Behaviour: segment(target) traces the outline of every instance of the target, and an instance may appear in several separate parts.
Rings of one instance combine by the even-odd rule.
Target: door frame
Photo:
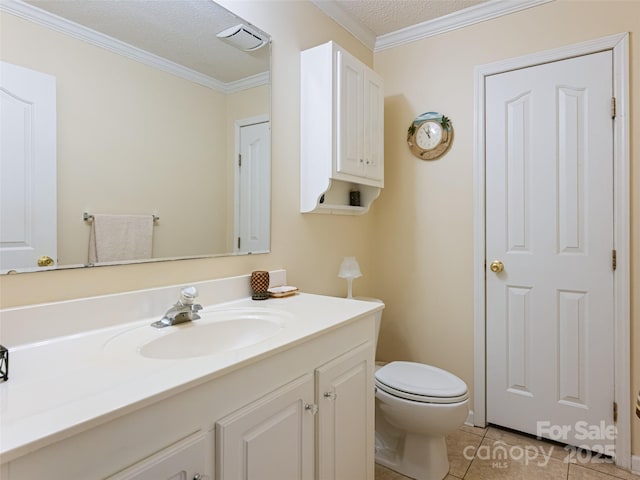
[[[485,81],[487,76],[574,57],[609,50],[613,51],[613,94],[616,99],[616,119],[613,132],[614,188],[614,245],[617,255],[617,266],[614,279],[614,398],[618,405],[616,452],[615,463],[626,470],[631,467],[631,389],[630,284],[630,199],[629,170],[630,166],[629,141],[629,33],[621,33],[585,42],[478,66],[474,70],[474,226],[474,379],[473,424],[483,427],[487,425],[486,414],[486,286],[485,187]]]

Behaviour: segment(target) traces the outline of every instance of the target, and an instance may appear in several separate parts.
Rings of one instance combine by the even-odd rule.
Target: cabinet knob
[[[335,392],[327,391],[328,392],[324,392],[323,397],[327,399],[334,399],[338,396],[337,395]]]
[[[305,404],[304,408],[307,413],[313,415],[315,415],[316,414],[318,410],[318,406],[314,404]]]

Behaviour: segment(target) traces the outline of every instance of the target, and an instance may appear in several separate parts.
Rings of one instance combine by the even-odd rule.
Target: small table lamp
[[[348,291],[347,298],[352,298],[352,285],[353,279],[357,278],[362,276],[359,265],[355,257],[345,257],[340,266],[339,272],[338,276],[347,280],[348,287]]]

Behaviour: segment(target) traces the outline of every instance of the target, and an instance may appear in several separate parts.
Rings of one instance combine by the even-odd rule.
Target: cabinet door
[[[210,446],[212,439],[209,434],[199,432],[186,438],[107,479],[108,480],[205,480],[211,479],[207,465],[208,461],[207,457],[213,455]]]
[[[364,163],[363,156],[363,105],[364,65],[345,51],[337,50],[337,86],[336,131],[337,149],[336,170],[340,173],[362,176]]]
[[[216,480],[312,480],[314,472],[314,431],[315,413],[313,376],[308,374],[286,385],[230,415],[216,423]]]
[[[372,343],[368,342],[348,353],[339,357],[316,370],[316,391],[318,406],[318,429],[317,433],[318,453],[317,465],[318,480],[332,480],[373,479],[374,473],[374,395],[373,374],[374,357]]]
[[[372,71],[366,68],[364,78],[364,136],[363,145],[364,151],[363,155],[365,164],[364,167],[364,176],[371,179],[378,180],[383,180],[384,166],[384,102],[383,83],[381,77]]]

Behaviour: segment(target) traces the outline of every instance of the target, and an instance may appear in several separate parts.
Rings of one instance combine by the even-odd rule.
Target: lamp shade
[[[341,278],[350,279],[357,278],[362,276],[359,265],[355,257],[345,257],[341,263],[338,276]]]

